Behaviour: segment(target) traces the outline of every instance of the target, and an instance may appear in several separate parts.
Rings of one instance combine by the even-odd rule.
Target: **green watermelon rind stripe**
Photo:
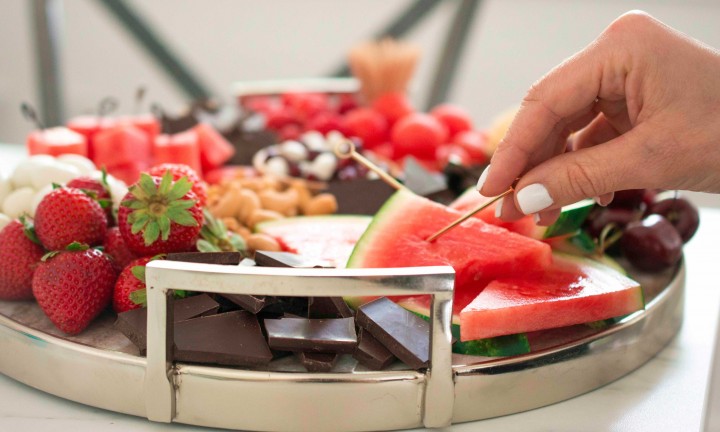
[[[364,257],[366,243],[371,242],[371,239],[375,237],[378,227],[384,224],[388,220],[384,216],[395,210],[396,202],[400,202],[404,201],[407,193],[402,191],[398,191],[389,198],[378,211],[375,215],[365,231],[361,236],[355,246],[352,253],[349,258],[347,264],[348,269],[354,266],[361,267],[362,260]]]

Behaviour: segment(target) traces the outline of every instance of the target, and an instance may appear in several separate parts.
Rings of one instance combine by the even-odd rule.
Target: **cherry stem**
[[[139,86],[136,91],[135,96],[135,114],[140,114],[140,112],[146,93],[146,88],[143,86]]]
[[[33,106],[26,102],[21,103],[21,111],[25,119],[35,124],[39,130],[44,130],[45,127],[42,121],[41,121],[37,112]]]
[[[163,133],[168,133],[169,129],[169,121],[162,106],[157,103],[153,103],[150,107],[150,111],[161,123],[161,129]]]
[[[622,236],[622,230],[618,228],[616,224],[610,223],[604,227],[599,236],[598,241],[598,256],[602,256],[608,248],[609,248],[618,241],[619,241]]]
[[[104,117],[116,110],[118,106],[118,102],[116,98],[112,97],[104,97],[100,102],[97,109],[98,123],[100,123]]]

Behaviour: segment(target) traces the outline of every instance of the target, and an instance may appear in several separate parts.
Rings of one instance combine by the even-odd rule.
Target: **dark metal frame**
[[[33,0],[33,17],[36,33],[37,64],[42,116],[45,123],[51,126],[64,122],[60,62],[60,46],[61,42],[60,27],[62,20],[62,0]],[[208,86],[203,83],[169,46],[125,0],[97,0],[135,39],[163,69],[189,98],[195,100],[206,100],[212,96]],[[444,48],[439,59],[426,106],[429,108],[445,100],[451,88],[461,56],[481,0],[442,0],[460,4],[446,36]],[[376,33],[374,37],[378,39],[385,37],[401,38],[411,30],[439,4],[441,0],[415,0],[397,17]],[[346,63],[329,74],[335,76],[346,76],[351,73]]]

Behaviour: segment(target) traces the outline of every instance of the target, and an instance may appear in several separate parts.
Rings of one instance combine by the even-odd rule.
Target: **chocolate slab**
[[[147,339],[147,308],[141,308],[128,311],[119,314],[114,326],[137,346],[143,355],[146,349]],[[216,314],[220,305],[207,294],[201,294],[195,296],[173,300],[173,316],[174,322],[177,322],[203,316]]]
[[[235,311],[222,314],[197,318],[175,323],[175,359],[179,361],[237,366],[264,366],[272,360],[272,354],[262,334],[261,329],[256,317],[251,313],[244,311]]]
[[[271,296],[236,294],[222,294],[221,296],[236,304],[245,310],[254,314],[257,314],[267,306],[276,302],[277,302],[277,298]]]
[[[328,183],[327,191],[336,197],[338,204],[337,214],[345,214],[374,215],[385,202],[396,190],[379,179],[355,179],[357,180],[337,181],[332,181]]]
[[[387,367],[395,361],[396,357],[367,331],[361,328],[358,335],[359,343],[353,355],[354,358],[369,369],[376,370],[381,370]]]
[[[305,368],[310,372],[330,372],[337,362],[340,355],[333,353],[320,353],[296,352],[295,355]]]
[[[243,258],[242,254],[239,252],[185,252],[181,253],[171,253],[167,254],[166,260],[196,263],[227,265],[238,265]]]
[[[386,297],[382,297],[360,307],[357,314],[357,324],[365,329],[392,353],[402,361],[412,368],[417,369],[427,367],[429,360],[429,342],[430,326],[428,322],[394,303]]]
[[[293,351],[337,353],[352,353],[357,345],[357,336],[355,330],[355,324],[353,318],[325,319],[284,318],[280,319],[268,319],[264,321],[270,347],[274,349]]]
[[[304,268],[331,268],[332,266],[328,261],[304,257],[297,254],[286,252],[256,251],[254,259],[256,265],[263,267],[281,267]]]
[[[268,315],[276,315],[271,318],[280,317],[288,313],[303,317],[308,317],[308,297],[298,297],[281,296],[275,297],[275,301],[267,306],[262,311],[262,313]]]
[[[341,297],[312,297],[309,299],[308,312],[310,318],[349,318],[354,316],[353,312]]]

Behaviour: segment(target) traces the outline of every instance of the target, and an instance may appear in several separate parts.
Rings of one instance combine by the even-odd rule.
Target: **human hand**
[[[504,198],[500,212],[503,219],[515,219],[525,214],[538,214],[540,224],[549,224],[558,216],[560,207],[590,197],[605,205],[611,201],[614,190],[654,188],[720,192],[720,53],[670,28],[643,12],[630,12],[617,19],[590,45],[555,68],[531,87],[489,166],[478,181],[478,190],[485,196],[500,195],[519,177],[512,200]]]

